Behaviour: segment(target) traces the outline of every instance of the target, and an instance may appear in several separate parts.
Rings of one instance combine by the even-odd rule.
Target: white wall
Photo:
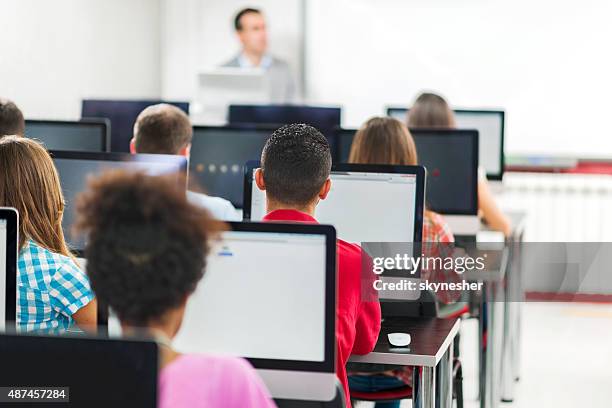
[[[75,118],[80,116],[80,100],[85,97],[158,97],[160,93],[160,45],[159,34],[160,16],[159,0],[56,0],[52,1],[36,0],[0,0],[0,25],[2,32],[0,43],[0,95],[13,99],[22,109],[27,117],[62,118]]]
[[[259,7],[266,15],[270,38],[270,52],[288,61],[298,79],[301,74],[302,42],[301,44],[302,0],[256,0],[248,2],[241,0],[161,0],[162,8],[161,39],[163,59],[161,74],[162,82],[162,96],[167,99],[191,99],[196,95],[197,85],[197,75],[201,70],[215,67],[227,61],[239,52],[240,47],[233,28],[233,19],[236,12],[245,7]]]
[[[612,2],[607,0],[308,0],[306,51],[307,59],[307,89],[312,101],[344,104],[346,125],[356,126],[372,115],[381,114],[385,104],[409,104],[421,89],[430,89],[440,91],[457,107],[504,107],[508,114],[506,152],[518,152],[576,155],[612,156],[612,129],[609,125],[612,89],[612,55],[610,51]]]

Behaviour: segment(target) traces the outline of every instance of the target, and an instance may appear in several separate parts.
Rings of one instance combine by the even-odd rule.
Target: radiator
[[[505,173],[502,192],[498,196],[499,203],[504,210],[525,210],[528,214],[525,235],[525,242],[612,242],[612,175],[529,173]]]

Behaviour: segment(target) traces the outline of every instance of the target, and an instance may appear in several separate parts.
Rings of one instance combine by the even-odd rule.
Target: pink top
[[[182,407],[228,407],[276,407],[263,382],[249,363],[244,359],[232,357],[196,354],[188,354],[180,356],[161,370],[159,377],[159,408]]]

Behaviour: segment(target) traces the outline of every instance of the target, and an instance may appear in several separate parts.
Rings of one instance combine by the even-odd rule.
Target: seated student
[[[19,250],[17,280],[18,285],[16,322],[19,330],[52,333],[61,333],[68,329],[75,323],[81,328],[94,330],[97,320],[97,305],[86,274],[80,269],[65,242],[61,224],[64,207],[64,201],[58,175],[51,158],[46,150],[36,141],[18,136],[6,136],[0,139],[0,207],[15,207],[19,214]]]
[[[168,104],[158,104],[146,108],[139,115],[134,126],[134,135],[129,146],[132,153],[167,154],[184,156],[189,160],[193,129],[188,116],[183,111],[176,107]],[[188,199],[193,203],[203,207],[210,211],[215,218],[227,221],[236,221],[240,220],[234,207],[228,200],[218,197],[214,197],[201,193],[188,191]]]
[[[11,135],[23,136],[25,132],[25,122],[24,117],[20,109],[15,104],[15,103],[7,99],[0,98],[0,138],[4,136]]]
[[[141,173],[128,173],[119,171],[107,173],[92,181],[88,190],[77,198],[77,229],[89,237],[86,252],[88,272],[97,295],[117,314],[125,335],[144,335],[155,338],[160,346],[159,408],[202,407],[275,407],[274,403],[256,372],[245,360],[236,357],[201,354],[182,354],[173,349],[171,342],[180,328],[188,299],[196,288],[204,273],[210,241],[221,226],[209,216],[206,210],[189,203],[184,192],[177,188],[175,180],[161,176],[148,176]]]
[[[318,201],[326,199],[331,187],[330,173],[332,161],[330,149],[327,139],[316,129],[303,123],[284,126],[275,131],[265,144],[261,158],[261,168],[256,173],[255,177],[258,188],[266,191],[266,211],[265,221],[286,221],[316,223],[314,216]],[[366,354],[372,351],[376,343],[380,329],[381,319],[380,303],[371,299],[361,299],[361,247],[338,239],[337,244],[338,270],[337,283],[338,289],[336,334],[337,344],[336,371],[346,393],[348,407],[350,403],[346,371],[346,364],[351,354]]]
[[[417,165],[417,149],[413,138],[405,124],[393,118],[387,117],[374,117],[367,121],[356,133],[350,152],[349,163],[366,164]],[[411,384],[412,372],[411,366],[384,372],[356,373],[349,374],[349,385],[352,390],[364,392],[373,392],[398,388]],[[430,257],[442,257],[453,252],[450,246],[455,240],[449,226],[442,216],[427,209],[424,214],[423,225],[423,252]],[[421,279],[438,281],[456,278],[456,274],[445,276],[438,271],[422,270]],[[439,292],[435,293],[440,301],[447,302],[456,301],[456,294]],[[376,403],[376,408],[396,408],[400,406],[400,400]]]
[[[408,113],[407,120],[408,127],[413,128],[456,128],[454,113],[450,108],[445,99],[438,95],[431,93],[422,93],[417,98]],[[512,229],[510,221],[498,207],[494,197],[490,189],[483,169],[479,167],[478,198],[478,202],[479,212],[483,220],[494,230],[504,233],[504,235],[509,236]]]
[[[374,117],[367,121],[357,132],[351,147],[348,163],[365,164],[411,165],[418,165],[416,145],[413,138],[405,124],[396,119],[388,117]],[[423,225],[423,243],[449,244],[454,242],[454,237],[448,224],[442,216],[427,209],[424,214]]]

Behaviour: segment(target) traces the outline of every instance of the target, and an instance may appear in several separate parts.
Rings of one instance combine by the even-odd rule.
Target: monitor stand
[[[279,370],[267,369],[257,369],[257,371],[269,390],[273,398],[278,399],[300,400],[313,401],[332,401],[336,396],[336,373]]]
[[[451,230],[454,235],[475,235],[482,227],[480,220],[477,215],[444,215],[444,218],[448,223]]]

